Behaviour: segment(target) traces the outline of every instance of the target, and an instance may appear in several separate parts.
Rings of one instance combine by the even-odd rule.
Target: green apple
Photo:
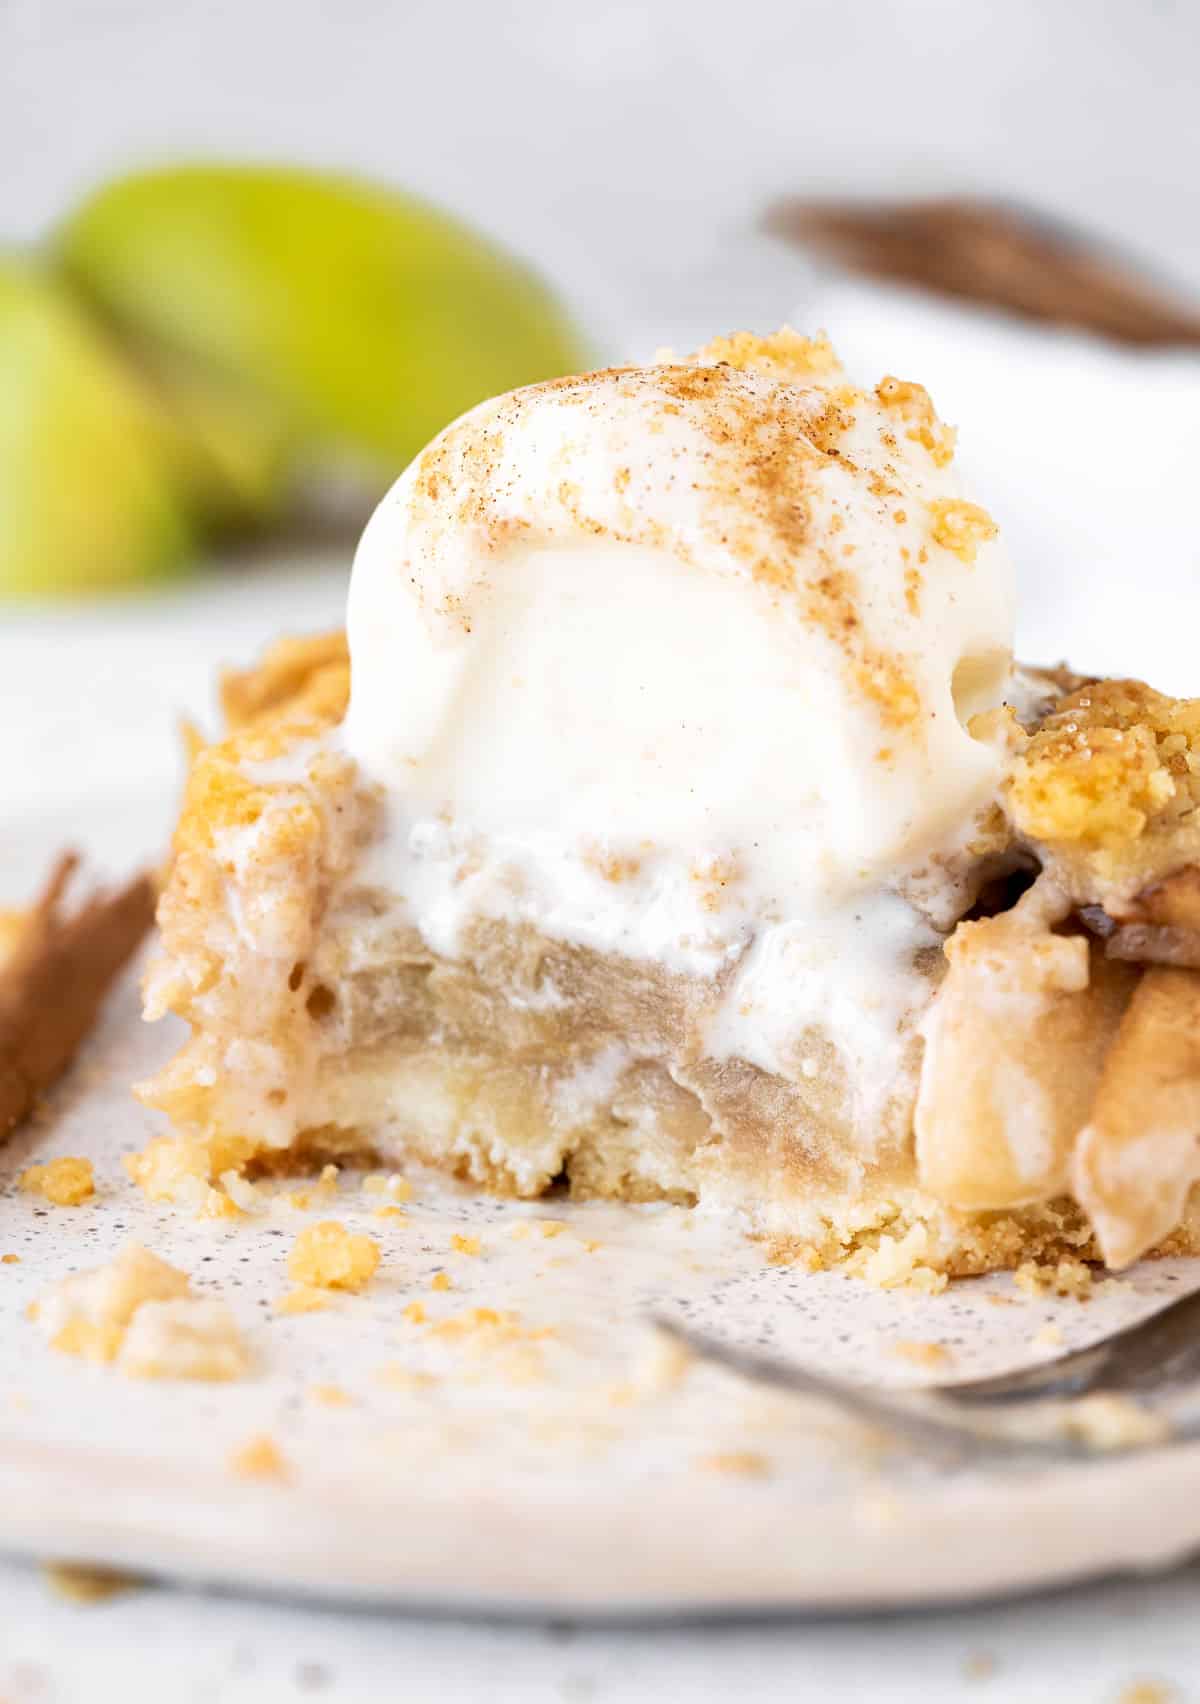
[[[63,273],[132,343],[156,360],[190,367],[216,387],[228,384],[285,424],[292,467],[351,469],[376,486],[386,482],[449,420],[488,395],[585,366],[588,352],[549,291],[525,266],[457,221],[416,199],[346,177],[294,169],[186,164],[127,177],[98,190],[60,227],[53,249]]]
[[[0,595],[41,596],[107,589],[160,576],[178,568],[191,547],[191,530],[175,477],[174,457],[151,391],[63,289],[28,259],[0,256]]]
[[[129,350],[142,372],[151,375],[177,480],[207,537],[258,531],[284,516],[294,492],[294,434],[279,409],[243,385],[233,384],[186,361],[158,358],[145,348]]]

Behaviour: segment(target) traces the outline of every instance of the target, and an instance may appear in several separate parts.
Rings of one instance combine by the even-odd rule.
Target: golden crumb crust
[[[349,649],[343,629],[322,634],[282,638],[269,647],[257,664],[247,669],[228,669],[222,675],[220,693],[222,711],[229,732],[236,732],[268,717],[287,719],[300,708],[326,723],[339,720],[345,710],[349,681]]]
[[[171,1198],[246,1165],[262,1150],[269,1156],[298,1146],[290,1105],[303,1094],[320,1000],[304,969],[330,895],[369,836],[377,799],[359,782],[352,762],[322,738],[346,714],[350,667],[343,633],[281,641],[267,652],[257,668],[226,676],[223,693],[236,727],[226,738],[193,752],[158,918],[162,949],[145,978],[145,1006],[150,1019],[171,1010],[192,1024],[192,1036],[180,1054],[140,1094],[147,1104],[167,1112],[183,1141],[157,1141],[129,1163],[132,1175],[152,1196]],[[364,1151],[342,1135],[304,1132],[302,1147],[312,1158],[341,1158]]]
[[[252,780],[254,766],[268,764],[342,721],[349,698],[349,657],[343,632],[309,638],[281,640],[269,649],[256,669],[226,672],[221,694],[230,732],[224,740],[198,749],[193,756],[173,847],[176,858],[193,850],[210,848],[221,829],[251,827],[260,822],[279,785]],[[292,816],[275,822],[275,833],[299,846],[312,831],[311,815],[298,805]]]
[[[1200,699],[1173,699],[1136,680],[1113,679],[1089,683],[1066,695],[1048,714],[1015,761],[1007,789],[1007,805],[1016,832],[1038,845],[1079,904],[1098,903],[1121,912],[1140,888],[1200,863]]]

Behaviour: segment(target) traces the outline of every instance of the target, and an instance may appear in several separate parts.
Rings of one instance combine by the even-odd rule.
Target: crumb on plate
[[[289,1205],[301,1211],[305,1211],[325,1206],[337,1196],[339,1185],[339,1168],[331,1163],[324,1166],[316,1184],[307,1189],[289,1192],[285,1198]]]
[[[399,1173],[386,1174],[374,1173],[364,1177],[362,1189],[369,1195],[386,1195],[394,1202],[410,1201],[413,1194],[413,1185]]]
[[[135,1243],[128,1244],[109,1264],[70,1276],[56,1283],[34,1305],[30,1313],[56,1350],[94,1361],[114,1360],[128,1328],[137,1311],[147,1303],[186,1297],[191,1293],[189,1276]]]
[[[31,1314],[55,1350],[98,1363],[112,1362],[129,1377],[225,1380],[239,1377],[248,1369],[249,1357],[233,1314],[219,1298],[194,1295],[188,1275],[133,1242],[106,1265],[61,1280],[34,1304]]]
[[[232,1452],[229,1461],[230,1470],[239,1477],[258,1479],[285,1479],[289,1474],[282,1454],[275,1440],[269,1434],[261,1433],[253,1436]]]
[[[1093,1293],[1094,1275],[1092,1267],[1078,1259],[1064,1258],[1055,1263],[1042,1264],[1032,1261],[1024,1262],[1016,1268],[1013,1278],[1016,1288],[1026,1295],[1035,1298],[1053,1295],[1087,1301]]]
[[[686,1344],[662,1331],[651,1331],[635,1364],[633,1386],[644,1395],[665,1395],[680,1386],[693,1367],[695,1356]]]
[[[1173,1430],[1165,1415],[1152,1411],[1124,1393],[1099,1391],[1074,1400],[1065,1405],[1058,1427],[1063,1436],[1078,1440],[1097,1451],[1119,1450],[1166,1442]]]
[[[310,1400],[323,1406],[332,1407],[346,1407],[354,1405],[354,1398],[342,1387],[332,1383],[323,1383],[310,1386],[307,1393]]]
[[[1173,1704],[1181,1696],[1173,1684],[1153,1679],[1139,1679],[1127,1684],[1119,1694],[1118,1704]]]
[[[95,1195],[95,1183],[92,1162],[88,1159],[76,1156],[62,1156],[46,1163],[29,1167],[22,1173],[19,1182],[23,1192],[40,1194],[50,1204],[58,1206],[76,1206]]]
[[[438,1382],[432,1374],[411,1369],[399,1362],[390,1362],[382,1364],[377,1370],[375,1376],[378,1382],[392,1389],[410,1391],[429,1388]]]
[[[327,1220],[308,1227],[299,1234],[288,1256],[287,1270],[295,1285],[360,1292],[372,1277],[380,1262],[380,1247],[372,1238],[364,1234],[350,1232],[340,1221]]]
[[[952,1361],[953,1357],[949,1349],[941,1343],[933,1340],[915,1340],[899,1339],[890,1343],[889,1348],[891,1354],[921,1368],[934,1368],[946,1365]]]
[[[755,1478],[767,1477],[770,1472],[770,1464],[767,1458],[759,1452],[749,1451],[718,1452],[701,1458],[695,1464],[702,1470],[719,1474]]]
[[[117,1368],[129,1377],[152,1379],[174,1379],[225,1382],[241,1378],[249,1370],[250,1356],[235,1318],[225,1301],[209,1296],[188,1296],[173,1300],[148,1302],[137,1310],[126,1332],[117,1355]]]
[[[522,1324],[520,1314],[514,1310],[499,1310],[485,1306],[477,1306],[446,1318],[431,1326],[429,1335],[436,1338],[463,1342],[475,1352],[487,1352],[499,1347],[519,1343],[536,1343],[555,1336],[554,1327],[528,1327]]]
[[[273,1305],[273,1312],[282,1315],[299,1315],[328,1309],[332,1301],[328,1291],[310,1284],[301,1284],[280,1296]]]

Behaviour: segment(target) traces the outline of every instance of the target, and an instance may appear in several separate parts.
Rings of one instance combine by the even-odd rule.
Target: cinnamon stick
[[[64,914],[65,892],[80,863],[76,853],[61,855],[18,935],[8,960],[0,966],[0,1140],[22,1122],[68,1067],[95,1024],[106,993],[149,930],[153,920],[156,897],[153,879],[143,874],[116,892],[91,894],[73,914]]]
[[[1007,310],[1036,321],[1081,329],[1133,347],[1200,347],[1200,311],[1173,299],[1133,263],[1059,224],[1006,204],[962,198],[892,203],[806,200],[797,198],[780,201],[765,215],[768,230],[830,257],[855,272],[916,286],[942,295]]]

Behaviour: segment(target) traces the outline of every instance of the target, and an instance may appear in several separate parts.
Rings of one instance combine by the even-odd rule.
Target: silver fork
[[[1167,1305],[1132,1325],[1121,1328],[1096,1343],[1017,1372],[938,1386],[938,1394],[964,1406],[1015,1405],[1050,1399],[1074,1398],[1100,1390],[1142,1396],[1176,1393],[1195,1385],[1200,1376],[1200,1294],[1199,1290]]]
[[[723,1367],[748,1381],[821,1399],[860,1420],[881,1426],[916,1447],[979,1456],[1078,1461],[1095,1453],[1092,1446],[1080,1436],[1025,1437],[994,1423],[995,1411],[1042,1403],[1047,1406],[1101,1391],[1137,1396],[1173,1394],[1194,1386],[1200,1375],[1200,1295],[1197,1291],[1090,1346],[1015,1373],[924,1388],[913,1393],[885,1391],[815,1370],[760,1351],[741,1348],[660,1315],[651,1316],[654,1327],[701,1359]],[[1195,1425],[1173,1431],[1168,1442],[1178,1443],[1200,1435]],[[1159,1440],[1130,1444],[1133,1449],[1163,1447]]]

